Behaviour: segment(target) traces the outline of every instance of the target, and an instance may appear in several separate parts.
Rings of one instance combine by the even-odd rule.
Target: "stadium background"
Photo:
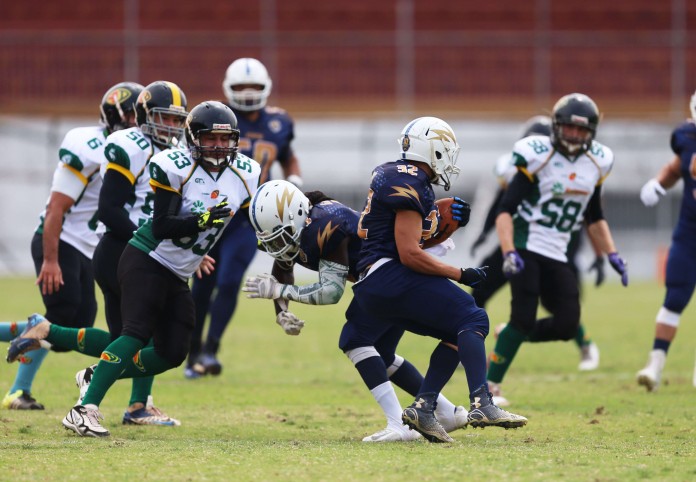
[[[126,79],[146,84],[159,78],[174,81],[187,93],[190,107],[205,99],[222,97],[221,84],[226,66],[237,57],[257,57],[267,65],[274,82],[271,103],[288,109],[296,121],[296,151],[309,189],[319,188],[360,209],[372,166],[393,158],[400,127],[417,115],[438,115],[453,124],[461,145],[461,175],[453,191],[474,202],[475,221],[456,238],[462,263],[470,262],[468,251],[496,185],[491,172],[496,158],[507,151],[520,133],[520,123],[533,114],[548,112],[558,97],[577,90],[594,97],[604,115],[598,138],[614,149],[618,160],[605,188],[607,215],[635,276],[656,277],[682,192],[676,187],[656,209],[645,209],[638,200],[638,189],[671,155],[668,136],[672,128],[688,116],[688,101],[696,85],[696,2],[637,0],[535,1],[354,0],[350,2],[291,0],[172,2],[160,0],[117,0],[106,2],[55,0],[39,3],[9,2],[0,17],[0,138],[2,146],[0,189],[0,274],[31,274],[29,241],[48,192],[59,143],[68,128],[95,123],[99,98],[110,85]]]

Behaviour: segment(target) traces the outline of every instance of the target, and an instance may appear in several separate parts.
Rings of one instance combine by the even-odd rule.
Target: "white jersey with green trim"
[[[134,189],[134,195],[124,206],[128,211],[129,219],[138,227],[142,226],[152,215],[154,198],[154,192],[150,184],[150,176],[148,165],[151,158],[162,150],[155,145],[147,135],[143,134],[139,127],[133,127],[124,130],[116,131],[107,137],[104,152],[104,162],[101,168],[101,175],[104,176],[107,170],[112,169],[118,171],[130,181]]]
[[[59,192],[73,199],[74,203],[64,216],[60,239],[74,247],[91,259],[98,242],[98,237],[96,233],[98,200],[102,182],[99,171],[104,156],[105,130],[103,126],[73,128],[65,136],[59,150],[59,161],[54,174],[51,192]],[[36,232],[42,234],[46,210],[40,214],[40,223]]]
[[[181,194],[182,202],[178,215],[184,217],[200,214],[225,200],[232,213],[222,227],[214,227],[200,232],[195,235],[176,239],[156,239],[152,232],[152,220],[150,219],[135,232],[130,244],[146,252],[153,258],[184,280],[190,278],[199,266],[203,257],[220,237],[224,228],[239,210],[248,206],[251,198],[257,190],[261,170],[257,162],[241,154],[237,154],[235,161],[218,173],[209,173],[193,160],[188,149],[173,148],[163,151],[152,158],[150,162],[151,185],[157,189],[168,189]]]
[[[520,140],[514,145],[513,157],[516,167],[526,174],[534,184],[534,189],[520,204],[514,217],[514,243],[516,248],[525,249],[562,262],[568,261],[566,254],[572,231],[580,228],[584,218],[584,212],[596,187],[601,184],[611,171],[614,159],[613,151],[595,140],[588,151],[573,159],[568,158],[556,150],[547,136],[531,136]]]

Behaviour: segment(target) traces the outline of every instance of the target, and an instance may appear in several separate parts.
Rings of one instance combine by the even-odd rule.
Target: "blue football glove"
[[[470,219],[471,208],[469,203],[465,201],[458,197],[454,196],[454,203],[450,206],[453,214],[452,218],[458,222],[459,227],[463,227],[467,225]]]
[[[461,268],[461,273],[459,283],[463,284],[470,287],[474,287],[485,280],[487,277],[487,270],[489,269],[489,265],[476,268]]]
[[[518,274],[523,271],[525,266],[524,261],[517,251],[513,250],[503,254],[504,260],[502,269],[504,274],[507,279]]]
[[[608,254],[608,259],[612,267],[617,273],[621,275],[621,281],[623,286],[628,286],[628,280],[627,263],[619,256],[618,252]]]

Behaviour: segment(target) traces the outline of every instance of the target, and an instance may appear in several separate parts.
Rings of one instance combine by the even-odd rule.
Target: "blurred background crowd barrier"
[[[285,107],[296,120],[296,149],[308,189],[320,189],[361,210],[372,166],[395,158],[397,136],[404,123],[418,115],[437,115],[452,123],[462,148],[459,163],[463,170],[452,192],[473,201],[475,215],[470,227],[457,234],[459,263],[475,262],[467,255],[497,185],[492,171],[496,158],[508,151],[520,134],[521,123],[531,115],[548,113],[559,96],[576,91],[591,95],[604,114],[597,138],[614,149],[618,160],[605,188],[605,211],[635,276],[657,277],[682,195],[679,184],[657,208],[645,209],[637,197],[641,185],[672,157],[669,144],[670,129],[688,117],[688,101],[696,86],[696,3],[685,0],[533,0],[525,3],[508,0],[353,0],[349,2],[293,0],[210,0],[204,4],[158,0],[53,0],[49,2],[6,2],[0,19],[0,140],[2,147],[0,189],[0,274],[32,274],[28,243],[48,193],[60,141],[69,128],[96,123],[99,102],[106,88],[125,79],[145,84],[159,79],[175,81],[187,94],[190,106],[207,99],[222,97],[221,82],[229,62],[240,57],[257,57],[268,67],[274,83],[270,104]]]

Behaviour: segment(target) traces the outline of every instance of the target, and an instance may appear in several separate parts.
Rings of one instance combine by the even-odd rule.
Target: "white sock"
[[[453,418],[455,409],[455,405],[447,399],[444,395],[440,393],[437,399],[437,406],[435,412],[436,417],[440,420]]]
[[[372,389],[371,392],[375,399],[382,409],[386,417],[388,426],[403,428],[401,419],[402,409],[391,382],[387,381]]]

